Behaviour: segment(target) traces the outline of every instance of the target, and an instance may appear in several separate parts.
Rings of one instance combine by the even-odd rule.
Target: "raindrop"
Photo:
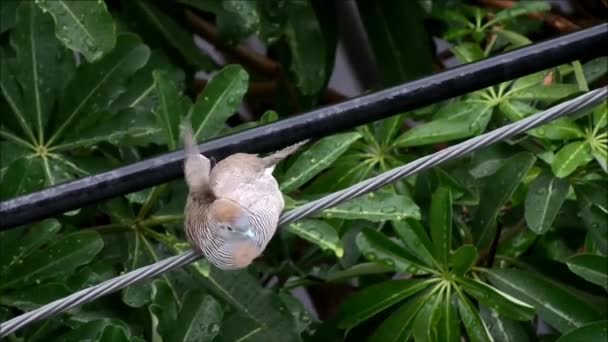
[[[391,268],[394,268],[395,266],[395,264],[393,260],[387,259],[383,259],[382,262],[386,265]]]
[[[210,328],[210,332],[213,334],[217,334],[219,332],[220,328],[219,324],[215,323],[211,324]]]
[[[368,252],[370,253],[366,253],[365,255],[368,260],[376,260],[376,254],[372,252]]]

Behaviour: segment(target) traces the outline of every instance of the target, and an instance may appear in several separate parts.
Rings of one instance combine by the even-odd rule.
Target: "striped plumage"
[[[189,123],[183,127],[186,153],[185,170],[185,178],[190,190],[185,210],[185,227],[187,236],[192,245],[203,254],[212,264],[221,269],[238,269],[246,267],[264,250],[275,232],[278,220],[284,206],[283,198],[272,172],[278,162],[294,152],[307,141],[291,146],[262,158],[252,154],[238,153],[227,157],[210,170],[209,160],[200,154],[192,136]]]

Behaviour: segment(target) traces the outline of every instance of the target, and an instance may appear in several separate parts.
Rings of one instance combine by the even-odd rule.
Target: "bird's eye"
[[[234,229],[230,226],[226,226],[226,229],[230,231],[231,231]]]

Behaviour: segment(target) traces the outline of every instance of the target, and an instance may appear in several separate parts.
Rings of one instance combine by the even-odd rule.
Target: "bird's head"
[[[246,242],[250,241],[253,242],[255,238],[247,211],[233,201],[223,198],[219,198],[212,203],[209,212],[209,221],[213,229],[222,240],[228,243]]]

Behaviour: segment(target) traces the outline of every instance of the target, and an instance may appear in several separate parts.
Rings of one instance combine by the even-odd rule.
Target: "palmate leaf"
[[[142,44],[140,40],[133,34],[120,34],[115,48],[97,63],[80,65],[76,75],[66,89],[65,94],[59,104],[59,110],[56,118],[57,126],[47,144],[52,146],[54,142],[61,138],[67,129],[73,129],[74,125],[85,126],[96,121],[97,117],[93,114],[103,113],[121,93],[125,91],[124,85],[128,79],[132,75],[147,62],[149,55],[149,48]],[[90,116],[85,117],[85,113]]]
[[[163,130],[165,134],[165,140],[170,150],[176,150],[180,135],[179,127],[181,118],[187,111],[191,104],[188,98],[184,97],[180,92],[169,76],[167,72],[159,70],[153,71],[159,102],[158,107],[155,111],[159,125]]]
[[[431,238],[433,242],[433,252],[436,259],[443,264],[447,264],[451,249],[452,233],[452,197],[450,188],[441,186],[436,190],[432,197],[430,213],[430,226]]]
[[[55,32],[58,39],[71,49],[76,51],[82,53],[89,62],[93,62],[100,59],[114,47],[116,42],[116,26],[110,14],[107,9],[104,1],[99,1],[95,2],[79,0],[62,0],[44,1],[36,1],[36,3],[44,12],[48,12],[52,15],[55,22]]]
[[[241,337],[247,336],[255,340],[275,342],[291,342],[300,340],[295,328],[295,323],[292,317],[288,314],[284,304],[276,294],[269,290],[261,287],[257,279],[244,270],[227,272],[212,268],[209,276],[201,279],[203,283],[213,294],[229,303],[238,313],[238,324],[232,328],[238,330]]]
[[[291,224],[286,228],[289,232],[294,234],[319,246],[324,250],[331,250],[340,259],[344,253],[344,249],[337,232],[330,224],[321,220],[305,219]]]
[[[44,135],[45,129],[58,94],[67,80],[71,78],[76,61],[53,35],[52,30],[53,25],[51,17],[45,14],[31,2],[22,2],[18,9],[17,16],[17,25],[11,34],[11,45],[15,51],[15,58],[14,62],[7,61],[20,85],[22,90],[21,96],[23,100],[20,104],[14,88],[7,88],[7,100],[12,107],[14,114],[20,116],[20,122],[27,122],[31,127],[26,131],[34,131],[36,135],[36,142],[42,144],[45,140]]]
[[[509,294],[527,302],[534,306],[538,314],[542,319],[561,332],[566,332],[575,328],[594,321],[600,318],[600,315],[586,302],[574,295],[566,288],[544,278],[532,273],[515,269],[498,269],[489,271],[487,275],[491,283],[501,290]]]
[[[417,280],[392,280],[367,287],[361,290],[351,297],[342,305],[338,314],[338,327],[345,329],[349,329],[361,323],[380,312],[405,299],[421,291],[431,283],[427,280],[415,279]]]

